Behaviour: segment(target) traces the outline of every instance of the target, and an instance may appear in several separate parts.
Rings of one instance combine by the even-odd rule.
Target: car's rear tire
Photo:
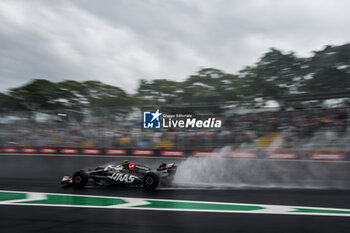
[[[157,174],[153,172],[148,172],[148,174],[147,172],[143,178],[143,185],[146,190],[153,190],[158,186],[159,182],[159,178]]]
[[[75,186],[80,188],[85,186],[88,182],[89,178],[89,176],[86,172],[82,171],[78,171],[74,173],[72,178],[73,182],[73,183]]]

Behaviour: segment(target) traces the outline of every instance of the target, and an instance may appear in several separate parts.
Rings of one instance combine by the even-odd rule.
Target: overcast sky
[[[288,51],[294,51],[300,56],[309,56],[311,51],[320,50],[327,44],[334,45],[344,44],[350,41],[350,1],[346,0],[220,0],[168,0],[145,0],[105,1],[101,0],[79,1],[30,1],[0,0],[0,91],[21,85],[35,78],[41,78],[56,81],[71,79],[79,81],[88,80],[99,80],[106,83],[118,86],[131,93],[135,92],[140,79],[153,79],[164,78],[176,80],[183,80],[203,67],[211,67],[220,69],[226,72],[235,73],[245,66],[254,64],[269,48],[273,47]]]

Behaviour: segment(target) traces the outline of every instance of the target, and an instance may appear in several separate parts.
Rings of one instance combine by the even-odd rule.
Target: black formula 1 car
[[[109,164],[103,165],[93,169],[88,169],[80,170],[75,172],[72,177],[68,176],[64,176],[61,181],[61,184],[74,186],[79,187],[84,187],[89,181],[93,181],[97,185],[103,186],[104,185],[133,186],[139,186],[143,187],[147,190],[152,190],[156,188],[159,184],[166,185],[170,185],[175,175],[177,167],[174,163],[168,164],[162,163],[155,171],[150,168],[124,160],[122,164]]]

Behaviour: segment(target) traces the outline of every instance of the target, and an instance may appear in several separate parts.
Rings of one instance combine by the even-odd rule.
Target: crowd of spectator
[[[273,134],[281,139],[278,148],[318,148],[322,147],[326,148],[333,147],[344,149],[350,144],[349,117],[349,109],[343,108],[336,109],[310,109],[306,110],[253,112],[242,114],[233,114],[229,116],[221,117],[224,125],[219,129],[198,129],[142,130],[140,121],[134,120],[128,124],[115,122],[91,122],[87,123],[67,122],[37,122],[25,120],[18,120],[0,124],[0,146],[53,146],[76,147],[151,148],[205,149],[222,147],[228,145],[234,148],[259,148],[259,141],[267,135]],[[273,142],[268,141],[266,147]],[[275,140],[271,136],[269,140]]]

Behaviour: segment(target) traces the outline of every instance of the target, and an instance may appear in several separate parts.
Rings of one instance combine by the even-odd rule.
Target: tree
[[[146,100],[149,99],[147,100],[154,99],[148,103],[159,104],[165,103],[169,104],[174,103],[178,100],[178,95],[183,91],[182,88],[182,83],[165,79],[157,79],[149,81],[142,79],[140,82],[138,90],[138,96],[142,97]]]
[[[60,99],[61,95],[60,96],[60,91],[56,84],[44,79],[36,79],[31,82],[20,87],[11,89],[9,93],[11,97],[17,100],[19,104],[23,106],[27,110],[44,111],[53,110],[58,108],[62,108],[63,106],[59,99]]]
[[[339,46],[326,46],[323,50],[314,52],[314,55],[310,59],[308,63],[309,68],[308,73],[309,79],[305,83],[303,90],[307,92],[334,92],[339,91],[350,90],[350,44],[346,44]]]
[[[73,118],[78,121],[82,121],[87,110],[90,110],[94,115],[105,116],[110,119],[114,119],[115,116],[120,116],[125,115],[134,104],[135,100],[124,91],[118,87],[108,85],[98,81],[93,81],[79,82],[71,80],[55,83],[42,79],[37,79],[18,88],[11,89],[8,96],[4,94],[0,95],[0,105],[6,106],[16,101],[17,106],[22,106],[23,109],[38,112],[44,112],[50,114],[56,114],[59,112],[64,112],[68,114],[70,118]]]
[[[306,58],[297,57],[293,52],[285,52],[272,48],[261,57],[258,62],[241,70],[238,75],[227,73],[215,68],[203,68],[183,81],[174,81],[165,79],[141,80],[136,95],[130,95],[120,88],[97,81],[80,82],[71,80],[56,83],[41,79],[36,79],[20,87],[11,89],[8,94],[0,94],[0,112],[4,112],[19,109],[52,113],[60,111],[67,111],[77,119],[81,119],[88,110],[94,115],[107,117],[112,120],[117,116],[125,116],[133,106],[146,106],[155,105],[179,112],[190,113],[190,109],[200,112],[210,111],[215,112],[223,112],[223,107],[235,104],[241,104],[248,101],[253,102],[258,97],[264,100],[273,99],[279,101],[282,96],[300,93],[327,92],[334,92],[346,90],[350,90],[350,43],[339,46],[326,46],[323,50],[314,52],[313,56]]]
[[[10,112],[13,111],[17,111],[23,108],[23,107],[15,98],[11,96],[6,94],[0,93],[0,112],[1,114],[5,114]]]
[[[128,113],[133,105],[135,105],[135,101],[133,97],[129,96],[126,92],[119,88],[111,85],[108,85],[98,81],[87,81],[82,83],[83,87],[84,95],[88,102],[88,106],[92,113],[99,116],[104,116],[110,120],[114,120],[115,116],[123,116]]]
[[[294,93],[298,93],[304,84],[305,78],[305,74],[307,73],[306,58],[299,58],[292,52],[288,53],[284,53],[281,51],[273,48],[263,55],[259,61],[253,66],[249,66],[240,71],[242,77],[246,78],[248,84],[247,88],[250,88],[256,91],[257,96],[277,99],[284,95]]]

